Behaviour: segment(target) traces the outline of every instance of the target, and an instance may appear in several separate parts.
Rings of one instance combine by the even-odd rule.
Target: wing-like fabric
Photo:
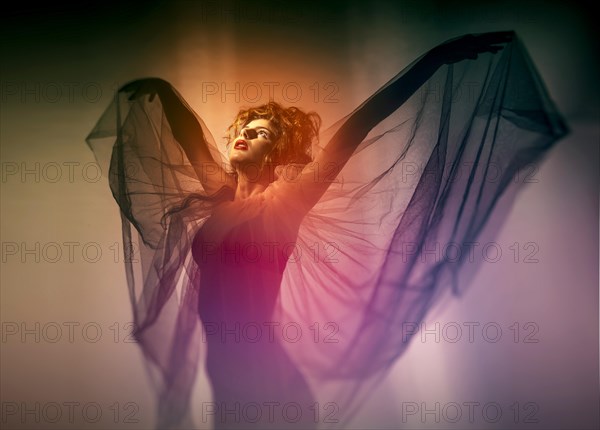
[[[407,346],[414,330],[429,310],[447,292],[459,293],[467,286],[461,280],[477,238],[491,216],[498,224],[511,201],[501,197],[519,186],[514,177],[540,158],[567,131],[522,44],[516,37],[499,52],[481,54],[478,58],[443,66],[390,115],[384,113],[337,178],[301,224],[295,250],[287,264],[274,321],[297,324],[306,331],[299,341],[285,342],[286,349],[317,391],[345,387],[338,402],[348,416],[363,388],[382,377]],[[144,98],[131,102],[121,92],[87,139],[100,162],[110,160],[109,183],[122,212],[123,241],[136,247],[126,265],[138,341],[156,374],[160,397],[159,424],[178,421],[187,411],[198,362],[200,328],[197,313],[197,287],[201,274],[190,256],[191,239],[218,202],[232,198],[227,190],[209,197],[171,132],[159,100]],[[323,147],[350,115],[320,135]],[[222,162],[214,141],[207,139],[215,161]],[[410,70],[410,65],[371,97],[375,96]],[[363,104],[351,114],[361,116]]]
[[[446,293],[461,294],[468,285],[467,279],[476,269],[475,253],[487,252],[493,260],[496,249],[483,250],[477,240],[483,228],[497,229],[507,214],[516,191],[527,179],[527,174],[549,148],[567,131],[522,43],[515,37],[503,50],[442,67],[408,100],[373,128],[334,183],[305,219],[300,229],[295,261],[288,263],[280,299],[279,319],[311,328],[303,342],[284,343],[300,367],[317,384],[333,382],[335,400],[351,415],[369,381],[378,381],[405,350],[427,312]],[[377,92],[382,91],[408,71],[409,67]],[[491,217],[496,226],[485,225]]]
[[[158,393],[158,428],[167,428],[181,420],[185,422],[198,365],[201,330],[197,308],[200,273],[191,256],[191,240],[219,202],[232,199],[232,191],[224,188],[217,194],[209,195],[171,130],[159,98],[151,100],[149,95],[129,101],[129,94],[120,91],[86,139],[103,171],[107,172],[111,191],[121,210],[126,275],[133,311],[135,337],[141,348]],[[214,141],[201,119],[197,118],[203,129],[205,139],[214,161],[226,166]],[[214,172],[206,172],[205,182],[214,178]]]

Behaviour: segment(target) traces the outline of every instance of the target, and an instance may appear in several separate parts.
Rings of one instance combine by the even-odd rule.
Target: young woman
[[[353,413],[360,390],[382,375],[404,350],[412,332],[403,325],[419,323],[447,284],[457,288],[456,276],[467,257],[423,259],[423,251],[436,244],[465,244],[479,233],[517,171],[537,159],[566,131],[529,60],[512,31],[460,37],[430,50],[327,132],[319,133],[320,116],[293,107],[285,108],[274,102],[241,111],[230,128],[227,159],[223,159],[204,124],[169,83],[155,78],[138,80],[124,86],[87,140],[99,158],[109,136],[111,188],[122,212],[125,244],[137,247],[126,267],[134,311],[137,339],[150,362],[159,370],[159,428],[185,424],[201,343],[206,353],[206,370],[212,387],[213,403],[206,409],[217,428],[306,428],[341,423]],[[331,403],[321,404],[321,387],[333,381],[339,395]],[[495,168],[495,181],[490,180],[491,165]],[[198,314],[204,330],[197,328]]]

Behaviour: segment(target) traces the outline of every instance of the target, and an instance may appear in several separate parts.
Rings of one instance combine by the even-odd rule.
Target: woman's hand
[[[479,54],[488,52],[495,53],[504,48],[504,44],[512,40],[516,34],[512,31],[498,32],[486,33],[475,35],[467,35],[443,44],[433,49],[430,53],[435,59],[443,64],[451,64],[468,59],[476,59]]]
[[[131,101],[138,99],[147,95],[149,96],[149,101],[152,102],[157,94],[159,98],[167,91],[172,89],[171,85],[165,80],[158,78],[147,78],[133,81],[121,87],[120,92],[133,93],[127,98]]]

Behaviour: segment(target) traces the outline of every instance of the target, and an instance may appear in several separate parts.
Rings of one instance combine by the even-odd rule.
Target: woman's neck
[[[260,178],[249,178],[245,175],[241,174],[238,174],[237,186],[235,194],[235,200],[241,199],[245,199],[254,195],[262,193],[267,187],[269,183],[267,176],[262,174]]]

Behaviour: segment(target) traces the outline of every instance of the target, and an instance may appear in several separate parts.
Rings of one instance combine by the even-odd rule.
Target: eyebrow
[[[253,127],[248,127],[247,125],[241,128],[243,128],[261,129],[268,130],[266,131],[271,131],[271,130],[265,127],[261,126]]]

